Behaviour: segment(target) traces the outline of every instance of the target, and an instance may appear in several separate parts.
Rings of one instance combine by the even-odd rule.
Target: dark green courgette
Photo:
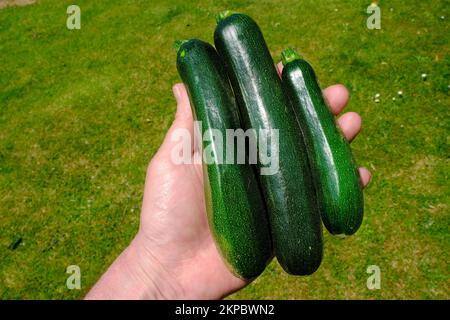
[[[235,274],[242,278],[249,279],[258,276],[263,270],[272,256],[270,233],[263,198],[254,172],[251,166],[247,164],[237,164],[215,163],[207,164],[203,162],[205,198],[210,228],[220,252],[226,263]],[[182,42],[177,52],[177,69],[188,91],[195,119],[202,122],[203,147],[209,146],[214,159],[225,158],[224,151],[217,144],[206,141],[213,141],[214,137],[208,129],[217,129],[226,137],[226,129],[240,128],[239,111],[225,70],[215,49],[208,43],[194,39]]]
[[[363,195],[357,168],[353,159],[349,144],[338,128],[333,115],[325,103],[313,69],[309,63],[302,59],[291,49],[287,49],[282,54],[283,67],[282,78],[284,88],[291,101],[305,139],[307,149],[317,191],[318,203],[324,224],[330,233],[339,236],[351,235],[356,232],[362,223],[363,213]]]
[[[280,265],[289,273],[297,275],[307,275],[313,273],[321,264],[323,247],[320,214],[317,208],[316,197],[307,157],[305,146],[290,104],[283,92],[281,82],[262,34],[256,23],[248,15],[238,14],[221,14],[214,35],[215,46],[226,66],[242,116],[242,120],[246,128],[261,129],[277,129],[279,134],[278,150],[279,154],[279,171],[271,175],[259,175],[268,211],[274,249]],[[263,154],[258,150],[260,161]]]

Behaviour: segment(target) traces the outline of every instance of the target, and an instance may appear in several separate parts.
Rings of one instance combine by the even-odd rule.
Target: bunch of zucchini
[[[208,135],[208,128],[219,130],[225,135],[226,129],[277,129],[279,133],[278,147],[279,169],[275,174],[267,175],[256,174],[260,161],[255,167],[249,164],[227,164],[215,163],[203,165],[206,203],[210,227],[220,253],[232,272],[244,279],[254,278],[262,272],[274,254],[285,271],[295,275],[309,275],[316,271],[321,262],[323,252],[322,221],[330,233],[339,236],[351,235],[356,232],[362,222],[363,210],[363,197],[357,169],[352,157],[349,145],[337,127],[333,116],[326,105],[312,67],[290,48],[281,53],[284,66],[281,80],[259,27],[248,15],[226,12],[218,16],[218,22],[214,35],[215,48],[208,43],[195,39],[179,42],[177,46],[177,69],[187,89],[195,119],[202,122],[202,133]],[[220,145],[212,142],[209,146],[214,157],[223,156]],[[214,137],[203,137],[203,141],[213,141]]]

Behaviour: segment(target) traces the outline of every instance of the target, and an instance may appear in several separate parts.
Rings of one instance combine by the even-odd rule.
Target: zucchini
[[[203,169],[205,200],[209,225],[218,248],[227,265],[234,274],[245,279],[250,279],[259,275],[273,256],[271,245],[270,232],[266,216],[266,211],[264,203],[255,173],[250,165],[244,164],[207,163],[203,160]],[[226,129],[235,129],[240,128],[240,123],[238,110],[229,80],[218,55],[214,48],[208,43],[196,39],[180,42],[177,52],[177,69],[187,89],[195,119],[202,122],[203,148],[207,148],[207,141],[213,141],[214,137],[210,129],[220,130],[225,138]],[[214,159],[218,159],[224,151],[216,144],[211,142],[208,146]]]
[[[282,54],[282,61],[284,65],[282,76],[283,87],[291,101],[303,133],[317,192],[318,203],[324,224],[330,233],[339,236],[351,235],[356,232],[362,223],[363,213],[363,194],[358,171],[353,158],[349,144],[336,124],[335,119],[325,103],[313,69],[309,63],[299,57],[293,49],[286,49]]]
[[[296,275],[307,275],[313,273],[320,265],[323,251],[322,228],[312,178],[309,167],[305,146],[290,104],[283,92],[281,82],[262,34],[258,26],[249,16],[243,14],[226,13],[219,15],[214,37],[215,46],[225,64],[240,110],[245,128],[262,129],[278,129],[279,139],[278,145],[279,169],[274,175],[258,175],[267,206],[274,250],[280,264],[286,272]],[[258,165],[261,169],[262,151],[258,147]]]

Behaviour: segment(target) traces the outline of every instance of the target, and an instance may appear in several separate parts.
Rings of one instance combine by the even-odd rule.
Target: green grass
[[[195,37],[211,41],[217,12],[228,9],[250,14],[260,25],[275,59],[286,46],[294,46],[313,64],[323,87],[340,81],[350,89],[351,99],[348,110],[359,112],[363,118],[363,131],[352,145],[358,163],[372,169],[373,181],[365,193],[365,219],[359,233],[343,242],[325,235],[325,256],[320,270],[308,278],[287,276],[274,261],[259,279],[230,298],[345,299],[450,298],[449,273],[449,106],[450,65],[449,38],[450,1],[379,1],[382,11],[382,30],[367,30],[366,25],[368,1],[320,1],[314,0],[276,1],[164,1],[76,1],[81,8],[82,30],[66,30],[66,9],[73,1],[43,0],[34,5],[0,9],[0,298],[81,298],[136,233],[146,165],[158,148],[176,110],[170,87],[179,80],[175,65],[174,40]],[[82,274],[82,290],[68,290],[65,285],[67,265],[79,264]],[[372,291],[366,288],[367,266],[377,264],[382,272],[381,290]],[[371,97],[379,91],[381,102],[375,103]],[[399,89],[404,92],[403,98],[392,99]],[[17,239],[23,239],[14,251],[10,246]],[[427,81],[421,81],[421,73],[428,73]]]

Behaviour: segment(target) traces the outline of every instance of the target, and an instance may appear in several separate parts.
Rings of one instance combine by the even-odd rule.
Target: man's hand
[[[172,141],[172,133],[178,129],[187,129],[193,137],[193,118],[187,93],[183,84],[176,84],[173,88],[177,103],[176,117],[161,147],[149,165],[146,180],[139,232],[131,244],[114,263],[87,296],[88,299],[105,298],[127,299],[150,298],[177,299],[216,299],[221,298],[245,286],[248,282],[236,277],[227,269],[216,248],[208,226],[204,200],[202,168],[200,164],[174,164],[171,159],[171,152],[177,141]],[[324,90],[323,94],[332,112],[336,115],[341,113],[348,101],[349,93],[343,85],[334,85]],[[339,118],[338,123],[347,139],[351,142],[361,129],[361,118],[357,113],[349,112]],[[359,168],[362,185],[366,186],[371,178],[368,169]],[[192,149],[192,153],[199,152]]]

